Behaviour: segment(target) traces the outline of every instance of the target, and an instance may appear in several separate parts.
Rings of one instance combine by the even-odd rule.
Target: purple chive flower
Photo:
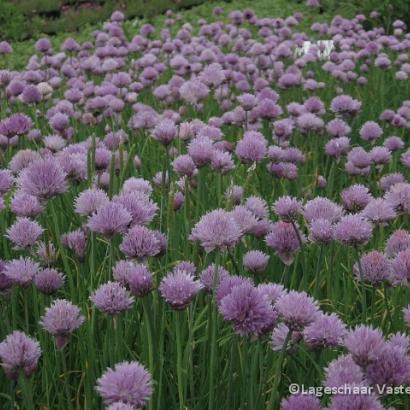
[[[314,322],[317,318],[319,308],[317,302],[305,292],[290,291],[289,293],[285,294],[278,299],[275,305],[280,317],[289,328],[293,330],[300,330]]]
[[[101,189],[96,188],[92,188],[81,192],[76,199],[74,205],[76,213],[83,216],[90,216],[97,211],[97,209],[104,205],[106,205],[109,201],[108,195]]]
[[[96,212],[88,218],[88,226],[90,230],[102,234],[105,238],[111,239],[116,234],[125,232],[132,219],[130,214],[121,204],[114,202],[107,202],[107,203],[98,208]]]
[[[4,270],[4,274],[11,280],[16,284],[20,286],[25,287],[29,286],[32,282],[35,276],[39,270],[39,264],[35,262],[29,258],[24,258],[20,257],[19,259],[15,259],[8,262]]]
[[[312,200],[308,201],[303,208],[303,212],[304,216],[308,223],[310,223],[316,219],[325,219],[331,222],[336,222],[340,219],[343,214],[343,209],[338,205],[327,198],[321,197],[317,197]]]
[[[242,232],[231,213],[225,211],[221,209],[217,209],[202,216],[199,222],[194,227],[189,238],[190,240],[199,242],[206,252],[210,252],[215,249],[223,251],[234,246],[239,240],[242,235]]]
[[[386,138],[384,142],[383,141],[383,146],[385,147],[392,152],[394,152],[404,148],[405,146],[405,144],[403,140],[399,137],[395,136],[391,136],[391,137]]]
[[[176,157],[172,164],[175,171],[178,175],[182,177],[183,176],[192,177],[197,171],[196,165],[195,164],[192,158],[188,155],[181,155],[177,157]]]
[[[298,394],[296,395],[289,395],[286,399],[282,399],[280,407],[281,410],[321,410],[321,406],[318,398],[314,396],[305,394]]]
[[[131,258],[138,258],[143,260],[150,256],[155,256],[159,254],[161,250],[160,242],[155,233],[155,232],[143,226],[136,225],[128,230],[124,236],[120,248],[121,252],[127,256]]]
[[[361,170],[366,169],[370,166],[372,161],[369,152],[365,151],[362,147],[356,147],[351,149],[347,156],[348,163],[351,163],[354,167],[359,169]]]
[[[313,323],[312,323],[306,327],[303,332],[305,343],[309,346],[315,348],[323,348],[334,347],[343,345],[343,340],[346,333],[346,329],[345,325],[339,317],[335,314],[325,314],[319,313]]]
[[[207,292],[211,292],[214,288],[218,288],[219,284],[226,278],[230,276],[229,272],[221,266],[218,266],[217,271],[217,278],[215,275],[216,268],[214,264],[211,264],[201,272],[200,281],[204,288]]]
[[[408,384],[410,380],[410,359],[407,353],[407,349],[404,349],[398,346],[387,343],[378,355],[376,359],[366,368],[366,377],[370,384],[382,386],[398,386]]]
[[[391,262],[392,273],[393,281],[399,284],[406,284],[410,279],[410,248],[399,252],[397,254]]]
[[[35,217],[43,212],[43,207],[39,200],[36,196],[30,195],[20,191],[18,191],[13,197],[11,201],[11,209],[13,213],[20,217]]]
[[[382,198],[377,198],[370,201],[363,210],[362,215],[370,221],[375,224],[383,224],[394,219],[397,215],[392,205]]]
[[[117,282],[112,282],[110,281],[104,284],[103,284],[90,296],[90,300],[94,303],[95,307],[101,312],[111,315],[116,315],[129,309],[134,301],[133,297],[129,295],[128,291],[121,284]]]
[[[137,297],[143,297],[151,291],[153,287],[153,278],[152,274],[146,266],[142,264],[136,264],[130,261],[122,260],[117,262],[117,263],[113,269],[113,276],[115,280],[119,282],[125,286],[128,286],[132,294]]]
[[[394,258],[398,253],[402,251],[410,248],[410,233],[402,229],[394,231],[387,241],[386,243],[385,250],[387,257]]]
[[[351,354],[355,362],[360,366],[364,367],[373,362],[378,356],[385,345],[384,337],[380,330],[372,328],[371,326],[360,325],[349,331],[345,338],[344,343],[345,346]]]
[[[324,386],[329,387],[339,387],[350,384],[361,384],[364,380],[364,375],[359,365],[357,365],[350,354],[346,355],[341,355],[336,359],[332,361],[326,369],[326,377],[324,382]]]
[[[97,381],[96,390],[103,399],[106,405],[110,405],[120,401],[133,407],[141,408],[144,407],[151,397],[153,391],[151,374],[139,362],[123,362],[115,365],[114,369],[109,368]]]
[[[372,197],[371,193],[370,193],[368,188],[363,185],[357,184],[349,187],[341,192],[341,197],[344,208],[348,211],[352,212],[356,212],[361,210],[371,201]]]
[[[176,310],[181,310],[185,309],[203,287],[201,283],[195,279],[192,275],[182,270],[179,269],[169,273],[161,280],[159,287],[159,291],[161,295],[165,300],[168,303]]]
[[[260,273],[264,271],[267,267],[269,260],[269,255],[265,254],[264,252],[255,250],[256,251],[250,251],[246,253],[243,257],[243,265],[248,271],[256,273]]]
[[[288,196],[283,196],[276,201],[273,205],[273,209],[276,215],[285,222],[289,222],[294,221],[297,217],[302,211],[302,206],[300,202],[295,198]]]
[[[337,119],[337,118],[332,120],[326,125],[326,129],[329,134],[334,138],[345,137],[351,132],[351,128],[350,127],[347,123],[340,119]]]
[[[279,284],[267,283],[262,283],[257,286],[257,287],[259,291],[271,304],[275,304],[278,299],[283,295],[286,293],[283,286]]]
[[[348,215],[342,217],[339,222],[335,225],[335,229],[334,233],[335,237],[335,240],[343,244],[356,246],[365,244],[369,241],[372,236],[373,227],[371,223],[359,215]]]
[[[354,116],[360,111],[361,107],[361,102],[352,98],[351,96],[345,95],[341,95],[333,98],[331,102],[331,109],[334,113],[342,115]]]
[[[37,371],[39,359],[41,355],[41,351],[40,344],[34,339],[19,331],[15,331],[9,335],[0,344],[0,355],[1,365],[7,377],[12,380],[17,380],[21,371],[24,373],[25,377],[29,378]]]
[[[83,261],[85,256],[87,238],[85,232],[80,229],[73,231],[63,234],[61,239],[64,246],[71,250],[80,261]]]
[[[259,290],[249,283],[244,283],[241,285],[233,287],[231,292],[222,299],[219,304],[219,310],[225,320],[232,322],[237,333],[243,336],[258,336],[272,329],[277,318],[277,315],[267,298],[261,297]]]
[[[167,145],[171,143],[173,139],[175,139],[177,131],[176,127],[173,121],[171,120],[165,119],[155,126],[152,133],[153,138],[165,145]]]
[[[249,131],[244,134],[244,136],[238,143],[235,152],[239,159],[244,162],[251,162],[260,161],[264,159],[266,155],[267,151],[267,141],[261,133],[254,131]]]
[[[196,166],[200,168],[207,164],[211,162],[214,153],[214,149],[213,142],[210,138],[204,136],[198,137],[190,141],[188,145],[188,153],[193,160]]]
[[[333,395],[328,410],[346,410],[355,409],[378,410],[384,410],[383,405],[379,401],[375,394],[366,392],[366,394],[345,394]],[[363,384],[351,384],[345,386],[346,391],[352,391],[356,391],[360,392],[367,385]]]
[[[273,249],[284,264],[288,265],[292,264],[294,257],[295,252],[300,249],[300,240],[305,241],[304,234],[299,231],[299,236],[295,231],[294,226],[290,223],[280,221],[273,224],[270,231],[267,235],[265,239],[267,245]]]
[[[44,329],[56,338],[56,345],[58,350],[62,350],[66,346],[70,339],[71,334],[81,326],[85,319],[81,314],[79,308],[68,301],[64,299],[55,299],[52,303],[46,310],[39,323]]]
[[[362,256],[360,259],[361,272],[360,273],[359,262],[355,263],[353,270],[354,274],[360,279],[371,283],[375,285],[379,284],[388,280],[391,278],[391,266],[390,262],[381,252],[375,251],[371,251]]]
[[[386,192],[385,197],[386,201],[393,206],[397,213],[402,214],[410,214],[410,183],[396,183]]]
[[[33,221],[28,218],[24,217],[19,217],[15,223],[7,230],[7,236],[14,244],[16,249],[26,249],[32,247],[40,237],[44,230],[37,222]]]
[[[108,406],[107,410],[134,410],[135,408],[133,406],[126,404],[122,402],[116,402]]]
[[[251,196],[246,200],[245,205],[258,219],[264,219],[268,218],[269,213],[268,208],[268,206],[265,200],[259,197],[255,196]]]
[[[326,155],[336,158],[338,161],[341,156],[345,155],[349,152],[350,146],[350,141],[348,137],[339,137],[337,138],[331,139],[325,146],[325,151]]]
[[[364,140],[368,141],[373,142],[377,139],[380,138],[383,133],[382,129],[376,122],[372,121],[366,121],[360,129],[359,133],[361,138]]]
[[[55,159],[48,157],[48,158],[35,161],[30,164],[27,168],[23,169],[20,175],[18,183],[22,191],[30,195],[36,196],[41,199],[48,199],[52,197],[65,192],[67,188],[66,175]]]
[[[320,219],[315,219],[310,223],[309,230],[309,240],[313,242],[321,245],[325,245],[331,243],[334,238],[334,226],[330,220],[326,219],[318,218]]]
[[[237,99],[242,107],[245,111],[251,111],[257,104],[257,99],[254,95],[247,93],[246,93],[237,97]]]
[[[393,174],[388,174],[380,178],[379,185],[382,190],[386,192],[387,191],[395,184],[397,183],[401,183],[405,182],[405,180],[404,176],[400,173],[391,173]]]
[[[54,269],[45,269],[38,271],[34,278],[34,283],[37,289],[41,292],[45,294],[49,295],[55,292],[61,288],[64,284],[65,278],[64,274]]]

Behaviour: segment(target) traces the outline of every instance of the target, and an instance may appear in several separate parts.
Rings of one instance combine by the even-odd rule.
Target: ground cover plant
[[[122,12],[116,12],[84,42],[67,37],[57,49],[47,38],[39,39],[22,69],[13,68],[13,44],[1,41],[0,102],[0,211],[1,235],[0,290],[0,404],[4,409],[198,409],[369,410],[410,408],[409,394],[401,390],[410,383],[409,328],[410,232],[410,153],[408,142],[410,124],[409,63],[410,36],[403,21],[394,21],[392,35],[380,27],[365,29],[372,16],[358,15],[350,19],[336,16],[329,22],[313,22],[307,29],[300,11],[284,18],[259,16],[249,8],[227,11],[217,6],[208,17],[186,21],[183,14],[168,12],[159,25],[126,26]],[[293,385],[330,388],[332,394],[317,395],[289,391]],[[315,0],[302,7],[318,7]]]

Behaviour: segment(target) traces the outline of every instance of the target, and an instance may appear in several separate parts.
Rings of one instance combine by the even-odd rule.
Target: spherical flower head
[[[330,220],[326,219],[318,218],[320,219],[315,219],[310,223],[309,230],[309,240],[320,245],[326,245],[332,242],[334,238],[334,226]]]
[[[238,100],[240,104],[245,111],[251,111],[257,104],[257,98],[252,94],[246,93],[237,97]]]
[[[373,362],[378,356],[385,345],[384,337],[381,331],[370,326],[360,325],[347,333],[344,342],[345,346],[351,354],[355,362],[360,366],[364,367]]]
[[[243,336],[258,336],[273,328],[277,315],[267,298],[261,297],[259,290],[249,283],[246,282],[238,286],[234,286],[229,294],[222,298],[219,304],[219,310],[225,320],[232,322],[237,333]]]
[[[171,143],[176,136],[177,130],[175,124],[172,120],[166,119],[158,123],[153,130],[152,134],[153,138],[165,145],[167,145]]]
[[[234,209],[230,212],[236,224],[239,228],[242,233],[245,234],[252,233],[256,226],[258,222],[257,218],[246,206],[238,205],[233,208]]]
[[[367,152],[364,148],[360,147],[353,147],[347,156],[348,163],[351,163],[354,167],[360,169],[358,170],[366,169],[370,166],[372,161],[369,152]]]
[[[223,152],[218,150],[214,150],[211,160],[211,168],[224,175],[231,171],[235,167],[234,162],[232,158],[232,155],[228,152]]]
[[[265,200],[259,197],[255,196],[248,197],[245,203],[246,208],[250,210],[258,219],[264,219],[268,218],[269,213],[268,206]]]
[[[402,251],[410,248],[410,233],[403,229],[399,229],[394,231],[387,241],[386,243],[385,250],[387,257],[394,258],[398,253]]]
[[[257,287],[260,293],[273,305],[274,305],[279,298],[286,293],[284,289],[283,285],[271,283],[262,283],[257,286]]]
[[[334,138],[345,137],[351,132],[351,128],[350,127],[347,123],[340,119],[337,118],[332,120],[326,125],[326,129],[329,134]]]
[[[382,129],[376,122],[372,121],[368,121],[364,123],[359,132],[360,136],[363,140],[372,142],[379,138],[383,134],[383,130]]]
[[[346,327],[342,320],[335,314],[327,314],[319,313],[313,323],[312,323],[306,327],[303,332],[305,343],[309,346],[315,348],[326,348],[339,346],[343,345],[343,340],[346,333]]]
[[[349,152],[350,146],[350,141],[348,137],[337,137],[339,138],[334,138],[329,141],[325,146],[325,151],[326,155],[336,158],[338,160],[341,156],[345,155]]]
[[[8,54],[12,52],[13,50],[10,44],[6,41],[1,41],[0,44],[0,55],[3,54]]]
[[[44,329],[56,338],[56,344],[58,349],[61,350],[65,347],[69,340],[71,334],[81,326],[85,319],[81,314],[79,308],[68,301],[64,299],[55,299],[52,303],[46,310],[44,315],[41,318],[39,323]]]
[[[85,256],[86,246],[87,237],[84,231],[80,229],[73,231],[63,234],[61,239],[64,246],[71,250],[80,261],[83,261]]]
[[[119,283],[109,281],[98,288],[90,297],[90,299],[94,304],[99,311],[111,315],[116,315],[129,309],[134,301],[134,297],[130,296],[126,288]]]
[[[388,174],[380,178],[379,183],[379,188],[385,192],[389,190],[393,185],[397,183],[401,183],[405,182],[405,179],[402,173],[393,173],[392,174]]]
[[[122,193],[126,193],[137,192],[142,193],[148,196],[150,196],[152,192],[152,187],[149,181],[146,180],[142,178],[131,177],[125,181],[122,187]]]
[[[355,116],[360,110],[361,106],[361,102],[352,98],[351,96],[347,95],[340,95],[333,98],[331,102],[331,110],[337,114],[351,116]]]
[[[127,256],[133,258],[138,258],[142,260],[150,256],[155,256],[159,254],[161,250],[160,242],[155,233],[155,232],[143,226],[135,225],[134,227],[130,228],[124,236],[120,248],[121,252]]]
[[[380,168],[385,164],[387,164],[391,161],[392,157],[391,153],[388,149],[384,147],[377,146],[373,148],[372,148],[370,152],[370,156],[373,163]]]
[[[288,222],[294,221],[297,217],[302,211],[302,206],[300,202],[295,198],[288,196],[283,196],[278,199],[273,205],[273,209],[276,215],[283,221]]]
[[[291,223],[280,221],[278,221],[271,226],[271,230],[267,235],[265,239],[267,245],[271,247],[282,261],[284,263],[288,265],[292,264],[294,257],[295,252],[300,249],[300,240],[304,241],[304,235],[299,230],[299,236],[294,227]]]
[[[42,98],[42,96],[40,92],[38,87],[34,85],[26,85],[23,90],[21,97],[22,101],[27,104],[35,104],[40,102]]]
[[[54,269],[43,269],[36,274],[34,278],[34,283],[37,289],[44,294],[49,295],[57,291],[64,285],[65,277],[62,273],[57,271]]]
[[[201,137],[197,137],[190,141],[188,145],[188,153],[191,157],[198,168],[202,167],[211,162],[214,153],[214,149],[213,142],[210,138],[203,136]]]
[[[397,254],[391,262],[392,274],[392,279],[394,283],[401,284],[406,284],[410,279],[410,248],[399,252]]]
[[[115,365],[114,369],[109,368],[97,381],[96,390],[103,399],[106,405],[111,405],[117,402],[121,402],[134,407],[140,408],[144,407],[151,397],[153,391],[151,374],[139,362],[123,362]]]
[[[153,287],[153,279],[152,274],[146,266],[142,264],[136,264],[130,261],[124,260],[118,262],[113,269],[113,276],[115,280],[119,282],[125,286],[128,286],[132,294],[137,297],[143,297],[151,291]]]
[[[300,330],[314,322],[317,317],[319,309],[316,301],[305,292],[291,291],[279,298],[275,305],[280,317],[289,328],[293,330]]]
[[[385,200],[393,206],[397,213],[402,214],[410,214],[410,183],[400,183],[400,182],[393,185],[385,195]]]
[[[391,137],[386,138],[384,142],[383,141],[383,146],[387,148],[389,151],[394,152],[403,149],[405,146],[405,144],[403,140],[399,137],[395,136],[391,136]]]
[[[48,199],[65,192],[67,188],[66,175],[56,160],[50,156],[46,158],[37,160],[33,162],[21,172],[18,182],[21,190],[27,194],[35,196],[41,199]]]
[[[314,396],[306,394],[294,394],[296,395],[291,395],[285,399],[281,401],[280,409],[283,410],[321,410],[320,402],[318,398]]]
[[[7,336],[5,340],[0,343],[0,356],[1,364],[8,378],[17,381],[19,374],[22,371],[27,378],[37,371],[38,363],[41,353],[40,344],[34,339],[19,331],[15,331]]]
[[[392,205],[382,198],[377,198],[370,201],[366,206],[363,211],[362,215],[370,221],[375,224],[383,224],[396,218],[397,215]]]
[[[245,133],[243,138],[237,144],[235,152],[239,159],[243,162],[251,162],[260,161],[264,159],[267,153],[267,142],[263,135],[256,131],[249,131]]]
[[[90,230],[102,234],[105,238],[111,239],[116,234],[125,232],[132,219],[130,214],[121,204],[114,202],[107,202],[107,203],[98,208],[94,214],[90,216],[87,224]]]
[[[264,271],[267,267],[269,260],[269,255],[265,254],[264,252],[255,250],[256,251],[250,251],[246,253],[243,257],[243,264],[246,269],[251,272],[256,273],[260,273]]]
[[[234,246],[238,242],[242,235],[242,231],[231,214],[221,209],[217,209],[204,215],[194,227],[189,238],[190,240],[199,242],[206,252],[210,252],[215,249],[220,251],[224,251]]]
[[[373,285],[377,285],[382,283],[391,279],[391,265],[390,261],[386,258],[384,254],[378,251],[370,251],[362,256],[360,259],[360,265],[358,262],[354,264],[353,271],[358,279],[372,283]]]
[[[13,186],[14,182],[14,178],[10,170],[3,169],[1,170],[0,171],[0,195],[4,194],[10,190]]]
[[[195,279],[192,275],[182,270],[177,269],[173,272],[168,273],[161,281],[159,288],[159,292],[164,299],[168,303],[176,310],[181,310],[185,309],[203,287],[201,283]]]
[[[243,195],[243,190],[242,186],[235,185],[228,187],[228,188],[225,193],[225,196],[232,204],[237,205],[241,202]]]
[[[365,244],[369,241],[372,236],[373,227],[371,223],[359,215],[346,215],[341,218],[339,222],[335,226],[335,240],[343,244],[356,246]]]
[[[408,384],[410,380],[410,359],[407,354],[407,350],[393,344],[387,343],[378,355],[376,359],[366,368],[366,377],[370,384],[382,386],[398,386]]]
[[[357,184],[349,187],[341,192],[341,197],[344,208],[348,211],[352,212],[356,212],[361,210],[371,201],[372,197],[371,193],[370,193],[368,188],[363,185]]]
[[[378,410],[383,410],[384,406],[380,402],[374,393],[366,393],[364,394],[341,394],[332,396],[331,402],[328,408],[330,410],[348,410],[355,409]],[[367,390],[368,390],[367,385],[363,383],[359,384],[350,384],[343,387],[348,391],[360,391],[365,388]]]
[[[60,112],[57,112],[51,117],[49,121],[50,127],[54,130],[58,132],[63,132],[69,125],[69,119],[68,115]]]
[[[201,272],[200,281],[204,288],[208,292],[212,292],[213,289],[218,288],[219,284],[226,278],[230,276],[229,272],[221,266],[216,267],[215,264],[211,264]]]
[[[303,213],[305,218],[308,223],[312,223],[313,220],[318,219],[325,219],[331,222],[336,222],[340,219],[343,214],[343,209],[338,205],[327,198],[323,197],[316,197],[306,203],[303,209]]]
[[[94,188],[90,188],[92,189],[87,189],[81,192],[75,200],[74,206],[77,214],[84,216],[89,216],[96,212],[101,206],[106,205],[109,201],[108,195],[102,189]]]
[[[23,287],[28,287],[32,282],[35,276],[39,270],[39,264],[33,261],[32,259],[20,257],[19,259],[15,259],[8,262],[4,270],[4,274],[11,280],[16,284]]]
[[[52,46],[51,45],[50,41],[46,38],[42,38],[38,40],[35,45],[36,50],[42,53],[46,54],[50,51]]]
[[[358,384],[362,383],[364,379],[364,375],[359,365],[355,363],[355,362],[350,354],[340,356],[332,361],[326,369],[325,372],[326,378],[325,376],[324,386],[329,387],[339,387],[350,384]]]
[[[172,163],[174,169],[176,173],[180,176],[185,176],[192,177],[197,171],[196,165],[195,164],[193,160],[189,155],[185,154],[186,155],[181,155],[175,158],[175,159]]]
[[[7,235],[8,239],[12,241],[15,246],[15,249],[26,249],[32,247],[36,242],[42,234],[44,230],[37,222],[25,217],[19,217],[16,221],[7,231]]]

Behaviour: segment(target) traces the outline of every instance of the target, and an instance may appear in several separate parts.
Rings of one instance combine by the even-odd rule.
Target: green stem
[[[182,358],[182,351],[181,332],[180,315],[182,312],[176,311],[174,312],[175,324],[176,338],[177,360],[177,385],[178,389],[179,409],[182,410],[184,409],[184,390],[182,372],[182,365],[183,367]]]

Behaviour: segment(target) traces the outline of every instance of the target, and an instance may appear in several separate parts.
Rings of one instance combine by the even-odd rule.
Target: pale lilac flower
[[[1,364],[8,378],[17,381],[20,372],[23,372],[24,376],[28,378],[37,371],[38,366],[38,362],[42,352],[38,341],[28,336],[24,333],[19,331],[15,331],[8,335],[0,344],[0,354]]]
[[[150,373],[139,362],[123,362],[115,365],[114,369],[109,368],[97,381],[97,391],[103,399],[106,405],[110,405],[119,402],[128,404],[134,408],[140,408],[144,407],[151,397],[153,392],[152,379]]]
[[[108,195],[102,189],[94,188],[90,188],[92,189],[87,189],[81,192],[75,200],[74,206],[76,212],[80,215],[85,216],[89,216],[96,212],[101,206],[106,205],[109,201]]]
[[[39,264],[35,262],[29,258],[24,258],[20,257],[19,259],[14,259],[8,262],[4,270],[4,274],[16,284],[23,287],[26,287],[30,285],[40,268]]]
[[[65,278],[64,274],[53,269],[45,269],[38,271],[34,278],[34,283],[37,289],[41,292],[48,295],[54,293],[64,285]]]
[[[373,227],[371,223],[359,215],[348,215],[342,217],[339,222],[335,225],[334,236],[336,241],[346,245],[354,245],[354,246],[366,244],[372,236]]]
[[[81,326],[85,319],[83,315],[81,315],[79,308],[68,301],[64,299],[55,299],[52,303],[46,310],[39,323],[44,329],[56,338],[56,345],[58,350],[62,350],[66,346],[70,339],[71,334]]]
[[[7,231],[7,236],[10,241],[14,244],[16,249],[26,249],[32,247],[37,241],[42,234],[44,230],[37,222],[25,217],[19,217],[16,221]]]
[[[398,253],[402,251],[410,248],[410,233],[403,229],[399,229],[394,231],[389,238],[386,243],[385,248],[386,255],[390,258],[394,258]]]
[[[128,290],[119,283],[110,281],[106,283],[101,285],[90,297],[90,299],[94,304],[97,309],[102,312],[111,315],[115,315],[125,311],[129,309],[134,301],[133,297],[129,295]]]
[[[250,251],[246,253],[243,257],[243,265],[248,271],[256,273],[260,273],[264,271],[267,267],[269,260],[269,255],[265,254],[264,252],[255,250],[256,251]]]
[[[311,324],[304,328],[303,333],[304,339],[308,346],[315,348],[323,348],[334,347],[343,345],[343,340],[346,333],[346,327],[342,320],[335,314],[324,314],[320,313]]]
[[[143,226],[135,225],[134,227],[130,228],[124,236],[120,248],[121,252],[127,256],[131,258],[138,258],[143,260],[150,256],[155,256],[159,254],[161,250],[161,244],[154,231],[151,230]]]

